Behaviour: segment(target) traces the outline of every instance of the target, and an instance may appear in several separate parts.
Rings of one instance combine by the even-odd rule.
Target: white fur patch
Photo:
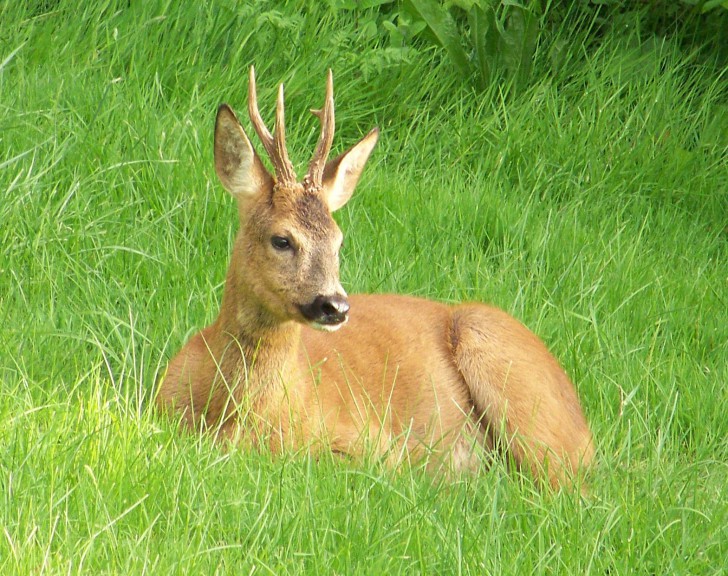
[[[348,322],[348,318],[341,323],[335,324],[323,324],[315,322],[308,323],[310,324],[308,325],[317,330],[329,332],[334,332],[341,328],[345,324]]]

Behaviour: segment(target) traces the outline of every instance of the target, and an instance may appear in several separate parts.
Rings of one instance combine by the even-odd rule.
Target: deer
[[[236,200],[240,220],[216,321],[193,336],[170,362],[154,400],[159,411],[175,418],[182,429],[213,434],[215,441],[254,450],[327,452],[353,458],[372,455],[389,466],[418,461],[456,473],[477,470],[499,454],[542,485],[558,489],[573,487],[593,458],[595,446],[574,386],[542,341],[515,318],[501,310],[481,303],[448,304],[405,295],[385,294],[347,295],[339,279],[339,254],[343,236],[332,215],[349,201],[379,136],[377,127],[337,158],[328,160],[334,134],[333,75],[328,70],[323,108],[311,111],[321,121],[320,135],[306,174],[299,182],[286,149],[283,84],[279,85],[273,134],[266,128],[258,108],[254,67],[249,72],[248,110],[250,121],[272,165],[273,174],[264,165],[232,108],[224,103],[218,107],[214,133],[214,167],[221,184]]]

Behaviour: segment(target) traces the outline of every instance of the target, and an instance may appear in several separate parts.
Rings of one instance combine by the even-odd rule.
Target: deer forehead
[[[320,190],[306,188],[300,185],[283,189],[275,187],[261,211],[254,219],[270,231],[276,233],[292,233],[300,239],[304,239],[323,244],[334,243],[339,243],[341,239],[341,233],[329,210],[323,194]]]
[[[330,236],[338,233],[338,228],[327,206],[320,193],[306,191],[294,199],[293,215],[297,223],[309,232],[313,233],[317,236]]]

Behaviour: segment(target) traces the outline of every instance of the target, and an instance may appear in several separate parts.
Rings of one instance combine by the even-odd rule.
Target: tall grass
[[[470,573],[719,574],[728,551],[728,506],[724,496],[728,457],[728,273],[728,110],[725,72],[708,69],[668,40],[642,43],[616,35],[586,54],[575,50],[569,71],[534,70],[535,85],[515,99],[492,90],[476,94],[459,82],[440,52],[420,51],[396,58],[358,26],[356,12],[331,12],[324,4],[201,2],[98,3],[92,7],[63,1],[1,4],[0,21],[0,571],[4,573]],[[383,135],[353,201],[337,216],[346,234],[341,274],[348,291],[398,291],[449,301],[489,300],[519,317],[548,343],[575,381],[600,448],[588,500],[539,492],[498,465],[475,476],[442,483],[414,467],[391,472],[380,466],[293,454],[282,457],[221,451],[203,438],[180,437],[147,409],[156,382],[173,352],[216,314],[235,225],[235,207],[216,182],[211,165],[212,119],[220,100],[244,111],[247,66],[257,65],[261,105],[270,106],[277,82],[285,81],[292,156],[303,164],[317,139],[316,120],[306,111],[321,101],[325,69],[335,72],[339,151],[377,123]]]

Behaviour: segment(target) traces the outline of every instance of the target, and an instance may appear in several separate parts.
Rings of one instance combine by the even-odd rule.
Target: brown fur
[[[274,184],[275,179],[266,173],[229,107],[221,107],[216,128],[216,168],[223,183],[239,202],[240,221],[219,315],[215,322],[193,337],[170,363],[156,400],[159,409],[179,415],[187,428],[212,430],[217,436],[250,446],[264,445],[275,451],[305,447],[357,455],[369,451],[394,463],[404,458],[428,456],[455,469],[474,468],[479,451],[507,450],[517,464],[554,486],[569,485],[593,456],[592,438],[572,383],[541,341],[520,323],[502,311],[480,304],[449,305],[398,295],[352,295],[347,323],[335,332],[317,331],[301,313],[300,307],[320,295],[343,294],[338,277],[338,251],[342,237],[329,211],[347,201],[378,135],[374,132],[325,167],[322,186]],[[271,246],[271,236],[285,236],[296,249],[281,251]]]

